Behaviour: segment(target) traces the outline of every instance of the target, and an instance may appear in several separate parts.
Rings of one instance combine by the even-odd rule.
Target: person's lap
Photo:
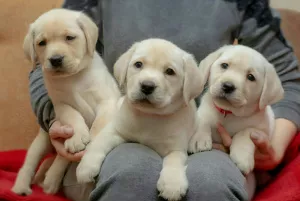
[[[75,172],[77,164],[72,164],[67,173],[63,184],[65,194],[70,198],[76,200],[88,200],[88,196],[92,190],[90,197],[90,201],[111,201],[120,200],[125,201],[137,200],[146,201],[163,200],[158,197],[158,193],[156,189],[156,185],[162,166],[162,158],[156,152],[140,144],[128,143],[119,146],[110,152],[103,163],[96,187],[92,184],[84,185],[77,184]],[[190,156],[188,160],[187,174],[189,182],[189,189],[186,197],[182,200],[187,200],[191,201],[196,200],[206,201],[233,200],[248,200],[245,188],[245,178],[227,155],[219,151],[214,150],[208,152],[198,153]]]

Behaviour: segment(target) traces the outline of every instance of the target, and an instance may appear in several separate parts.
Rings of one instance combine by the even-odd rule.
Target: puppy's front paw
[[[204,133],[196,133],[191,139],[189,142],[189,147],[188,149],[189,153],[195,153],[203,151],[208,151],[212,149],[212,138],[210,134]]]
[[[62,179],[62,178],[57,175],[58,176],[54,175],[46,174],[45,179],[42,186],[43,187],[43,191],[48,194],[56,194],[58,191],[61,185]]]
[[[167,200],[178,201],[176,200],[181,200],[182,197],[185,196],[186,192],[188,188],[188,181],[186,176],[185,169],[173,168],[166,168],[161,171],[159,179],[157,184],[157,188],[160,193],[159,196],[160,196]]]
[[[67,151],[71,152],[69,153],[75,153],[84,150],[86,146],[89,142],[90,141],[90,137],[88,132],[80,132],[76,133],[70,138],[66,140],[64,144]]]
[[[248,175],[254,168],[254,163],[255,165],[254,159],[254,155],[252,154],[247,153],[243,151],[238,151],[240,152],[235,151],[231,151],[230,156],[230,157],[232,160],[237,166],[241,171],[243,174]]]
[[[25,168],[26,167],[22,167],[19,171],[19,172],[14,185],[11,190],[13,192],[19,195],[21,195],[26,196],[31,194],[32,192],[31,188],[30,187],[31,180],[31,176],[34,175],[34,171],[30,171]]]
[[[33,191],[29,188],[31,187],[22,183],[16,183],[11,190],[15,193],[19,195],[26,196],[30,195],[32,192]]]
[[[77,180],[79,183],[85,183],[94,182],[95,177],[99,174],[102,163],[104,159],[105,158],[100,156],[95,157],[89,156],[84,156],[78,166],[76,170],[76,174]]]

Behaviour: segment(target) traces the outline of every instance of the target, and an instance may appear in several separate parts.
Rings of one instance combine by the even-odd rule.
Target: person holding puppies
[[[276,12],[269,7],[268,0],[244,0],[240,1],[230,0],[212,1],[196,0],[187,1],[175,0],[168,0],[164,1],[156,0],[133,0],[129,1],[113,0],[66,0],[63,5],[64,8],[83,11],[89,15],[97,24],[99,28],[99,36],[96,50],[102,55],[105,62],[111,71],[118,57],[124,53],[134,42],[153,37],[163,38],[172,42],[195,56],[198,63],[209,54],[225,44],[232,44],[236,38],[239,43],[253,48],[263,54],[274,66],[284,87],[285,95],[281,101],[272,106],[276,119],[275,131],[270,141],[266,136],[251,133],[251,137],[257,149],[255,156],[255,165],[256,169],[269,170],[274,169],[281,161],[288,146],[300,125],[300,75],[298,71],[298,63],[291,47],[285,39],[280,29],[280,18]],[[112,201],[117,200],[127,201],[136,200],[157,200],[156,184],[162,165],[162,160],[160,156],[148,147],[131,143],[126,143],[117,147],[108,154],[102,166],[96,187],[88,187],[77,184],[75,173],[76,163],[72,164],[65,177],[63,185],[66,195],[73,200]],[[216,150],[191,155],[188,159],[187,177],[189,182],[189,190],[186,196],[186,200],[218,201],[223,200],[250,200],[251,196],[245,187],[245,178],[226,153]],[[41,68],[37,66],[30,74],[31,104],[42,128],[50,132],[52,143],[58,153],[72,161],[79,161],[84,153],[69,154],[64,148],[62,141],[73,135],[73,128],[56,121],[52,104],[44,87]],[[224,143],[213,146],[225,152],[230,145],[232,140],[223,127],[219,126],[219,133]]]

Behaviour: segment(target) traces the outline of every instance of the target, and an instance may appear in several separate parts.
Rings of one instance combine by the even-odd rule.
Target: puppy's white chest
[[[67,78],[63,80],[59,80],[55,82],[52,82],[47,86],[48,92],[54,105],[61,104],[66,104],[72,107],[76,110],[82,115],[86,122],[89,127],[90,127],[96,115],[96,110],[98,105],[100,101],[100,93],[99,95],[100,84],[92,77],[89,79],[86,78],[78,79],[78,77]]]
[[[269,110],[265,112],[264,111],[260,112],[249,117],[238,117],[231,114],[232,115],[226,115],[225,117],[221,114],[219,114],[219,121],[230,135],[233,136],[238,132],[239,132],[248,128],[254,128],[264,132],[265,133],[269,135],[271,134],[273,130],[272,128],[274,123],[273,123],[272,119],[273,117],[271,108],[270,108],[266,110]],[[216,128],[216,126],[212,126],[212,131],[213,141],[221,143],[221,139],[218,132]]]
[[[185,115],[187,116],[179,115],[184,119],[180,120],[176,118],[148,116],[139,116],[134,114],[129,110],[123,107],[122,107],[118,118],[117,131],[122,137],[128,141],[135,142],[148,146],[163,156],[174,150],[187,150],[188,141],[194,130],[194,123],[195,121],[193,115]]]
[[[179,130],[174,127],[169,127],[163,126],[159,121],[146,122],[137,121],[135,125],[132,124],[130,127],[123,128],[122,134],[124,138],[125,138],[129,141],[137,142],[148,146],[153,149],[161,155],[163,156],[172,150],[181,150],[186,149],[187,141],[187,137],[188,133],[183,130]],[[165,122],[166,124],[169,122]]]

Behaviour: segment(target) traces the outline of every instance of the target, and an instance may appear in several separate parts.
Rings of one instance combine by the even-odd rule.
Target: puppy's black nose
[[[146,94],[144,95],[148,95],[152,94],[156,87],[155,83],[152,81],[143,81],[141,84],[141,89],[142,93]]]
[[[223,91],[228,94],[232,93],[236,88],[235,87],[232,83],[228,82],[224,82],[226,83],[223,83],[222,88]]]
[[[64,56],[59,55],[55,55],[53,56],[52,56],[49,60],[52,66],[56,68],[61,66],[63,61]]]

